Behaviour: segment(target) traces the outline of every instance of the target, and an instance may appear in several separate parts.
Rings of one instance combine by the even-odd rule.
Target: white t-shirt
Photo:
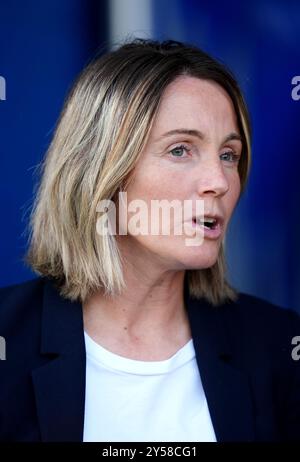
[[[157,361],[143,361],[130,359],[113,353],[97,343],[85,333],[85,340],[87,357],[86,368],[86,387],[84,429],[83,441],[104,442],[161,442],[165,441],[172,442],[216,441],[208,407],[195,357],[195,352],[192,339],[167,360]]]

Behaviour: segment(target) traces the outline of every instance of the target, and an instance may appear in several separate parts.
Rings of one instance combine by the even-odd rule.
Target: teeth
[[[213,218],[205,218],[205,221],[212,223],[214,223],[216,220]]]
[[[216,219],[207,217],[206,219],[206,217],[203,219],[199,219],[197,220],[199,223],[203,223],[207,222],[210,223],[215,223],[216,221]]]

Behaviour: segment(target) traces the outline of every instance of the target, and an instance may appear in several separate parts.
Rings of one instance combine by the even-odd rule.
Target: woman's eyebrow
[[[163,138],[174,135],[179,134],[183,134],[193,136],[198,138],[201,140],[205,140],[206,136],[200,131],[195,129],[190,129],[181,128],[177,129],[174,129],[167,132],[160,136],[158,140],[159,141]],[[242,137],[237,133],[233,132],[226,136],[222,142],[223,143],[233,140],[237,140],[242,142]]]

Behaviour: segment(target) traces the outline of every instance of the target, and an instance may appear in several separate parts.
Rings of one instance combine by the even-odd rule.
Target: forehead
[[[154,123],[153,130],[157,131],[172,129],[183,124],[186,128],[196,129],[209,132],[216,129],[223,131],[237,131],[237,122],[234,107],[230,97],[224,89],[220,85],[213,81],[187,76],[180,76],[175,79],[165,90],[162,97]]]

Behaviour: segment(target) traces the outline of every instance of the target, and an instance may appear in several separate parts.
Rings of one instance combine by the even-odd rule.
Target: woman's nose
[[[219,157],[213,159],[203,160],[200,164],[199,168],[198,181],[198,194],[201,195],[208,194],[212,194],[216,196],[223,195],[228,191],[229,187],[229,182],[226,174],[226,170]]]

